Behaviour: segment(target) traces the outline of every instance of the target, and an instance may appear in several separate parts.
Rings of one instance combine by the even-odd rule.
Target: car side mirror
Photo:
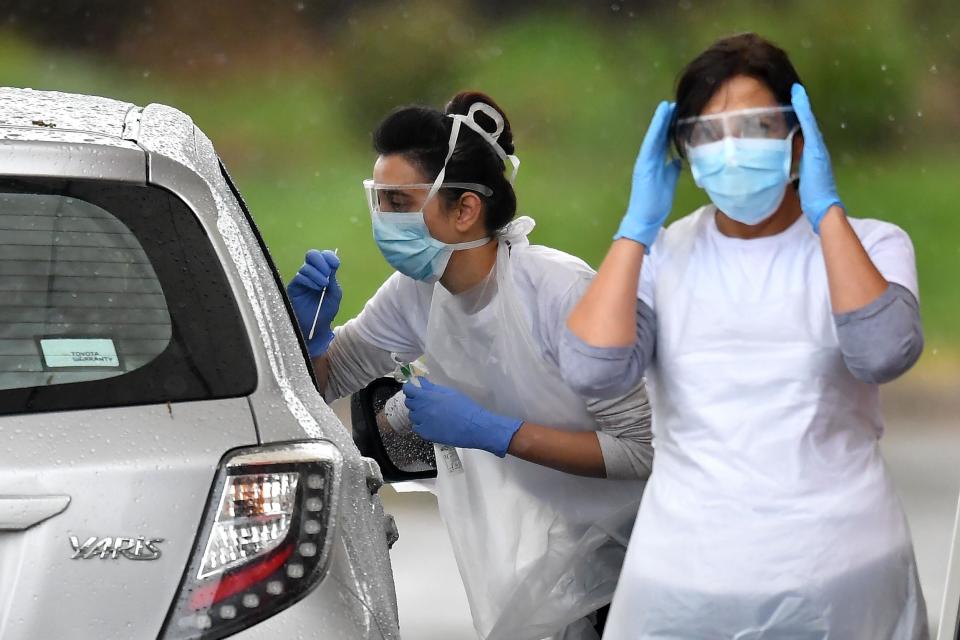
[[[351,415],[353,439],[361,454],[377,461],[386,482],[396,482],[434,478],[437,474],[436,462],[433,444],[421,438],[412,431],[397,432],[383,416],[384,407],[391,398],[401,391],[402,384],[391,378],[379,378],[351,396]]]

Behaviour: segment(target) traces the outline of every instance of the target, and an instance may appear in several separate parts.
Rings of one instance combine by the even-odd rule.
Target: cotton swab
[[[313,322],[309,333],[308,340],[312,340],[315,334],[315,331],[321,307],[323,303],[325,295],[327,291],[327,285],[322,290],[319,301]],[[338,255],[338,248],[335,248],[334,253],[336,255]]]

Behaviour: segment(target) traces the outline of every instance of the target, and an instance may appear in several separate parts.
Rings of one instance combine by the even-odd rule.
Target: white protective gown
[[[648,380],[654,412],[656,460],[635,527],[604,637],[609,640],[723,638],[730,639],[904,640],[927,637],[925,608],[918,581],[909,530],[877,444],[883,428],[877,387],[855,380],[843,362],[832,317],[825,267],[819,240],[803,217],[778,236],[742,241],[718,233],[712,204],[677,222],[661,233],[642,269],[640,296],[657,312],[657,355]],[[877,220],[850,221],[884,277],[917,292],[913,250],[904,231]]]
[[[610,601],[623,560],[624,546],[643,490],[644,482],[583,478],[509,456],[502,459],[482,450],[456,449],[460,464],[438,449],[438,474],[436,489],[440,511],[450,538],[479,635],[487,640],[539,640],[549,637],[577,640],[597,639],[597,633],[581,619]],[[500,236],[496,268],[486,282],[455,297],[438,284],[434,287],[427,326],[425,355],[431,381],[459,389],[490,411],[557,428],[596,431],[596,423],[586,410],[586,402],[563,381],[557,366],[546,361],[534,340],[511,274],[511,260],[538,258],[530,250],[526,236],[534,226],[530,218],[518,218]],[[557,268],[558,264],[544,263],[542,268]]]

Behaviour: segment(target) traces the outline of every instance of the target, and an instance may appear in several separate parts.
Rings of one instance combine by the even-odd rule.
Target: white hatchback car
[[[377,463],[359,454],[348,432],[318,394],[276,270],[244,204],[208,140],[181,111],[155,103],[144,108],[106,98],[0,88],[0,636],[5,640],[61,638],[326,638],[391,639],[400,637],[388,546],[397,534],[376,493],[383,482]]]

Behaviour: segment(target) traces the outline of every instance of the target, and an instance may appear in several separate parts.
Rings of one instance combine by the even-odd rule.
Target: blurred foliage
[[[27,37],[39,44],[90,57],[95,62],[153,75],[187,87],[213,91],[242,82],[256,91],[290,82],[313,85],[323,102],[334,102],[347,117],[343,124],[354,134],[366,133],[389,108],[414,101],[441,105],[455,90],[471,83],[509,105],[514,120],[537,124],[528,142],[535,144],[557,124],[568,137],[606,125],[614,119],[646,114],[658,100],[669,96],[678,73],[691,58],[721,35],[751,30],[767,36],[789,52],[811,94],[824,129],[835,148],[891,150],[939,141],[935,127],[920,121],[924,116],[956,125],[960,118],[952,106],[960,95],[957,78],[960,61],[960,9],[955,0],[647,0],[603,2],[547,1],[518,3],[486,0],[389,0],[360,2],[347,0],[235,0],[228,5],[180,0],[0,0],[0,13],[11,37]]]
[[[430,0],[360,2],[348,0],[235,0],[228,5],[177,0],[132,3],[115,0],[0,0],[0,76],[5,84],[106,95],[139,103],[162,102],[182,108],[210,135],[248,200],[283,273],[291,276],[309,247],[340,247],[346,293],[341,320],[355,314],[389,272],[372,241],[360,185],[373,163],[368,134],[388,110],[413,101],[441,107],[457,91],[470,88],[489,93],[507,110],[522,164],[517,185],[521,211],[539,220],[533,241],[570,251],[597,265],[625,204],[633,158],[656,103],[671,96],[675,80],[685,64],[718,37],[742,31],[760,32],[787,50],[807,86],[835,161],[841,192],[853,215],[893,220],[911,233],[918,255],[929,358],[948,349],[960,354],[960,295],[952,279],[960,270],[960,222],[955,215],[960,92],[960,7],[955,0],[641,0],[633,2]],[[678,191],[674,217],[685,214],[706,200],[685,174]]]
[[[328,61],[336,76],[338,86],[343,90],[343,99],[356,126],[368,127],[397,105],[417,102],[438,103],[449,97],[449,87],[456,81],[453,51],[474,46],[477,34],[471,23],[468,10],[456,1],[444,2],[417,2],[405,4],[391,16],[380,6],[360,7],[346,22],[336,35]]]

